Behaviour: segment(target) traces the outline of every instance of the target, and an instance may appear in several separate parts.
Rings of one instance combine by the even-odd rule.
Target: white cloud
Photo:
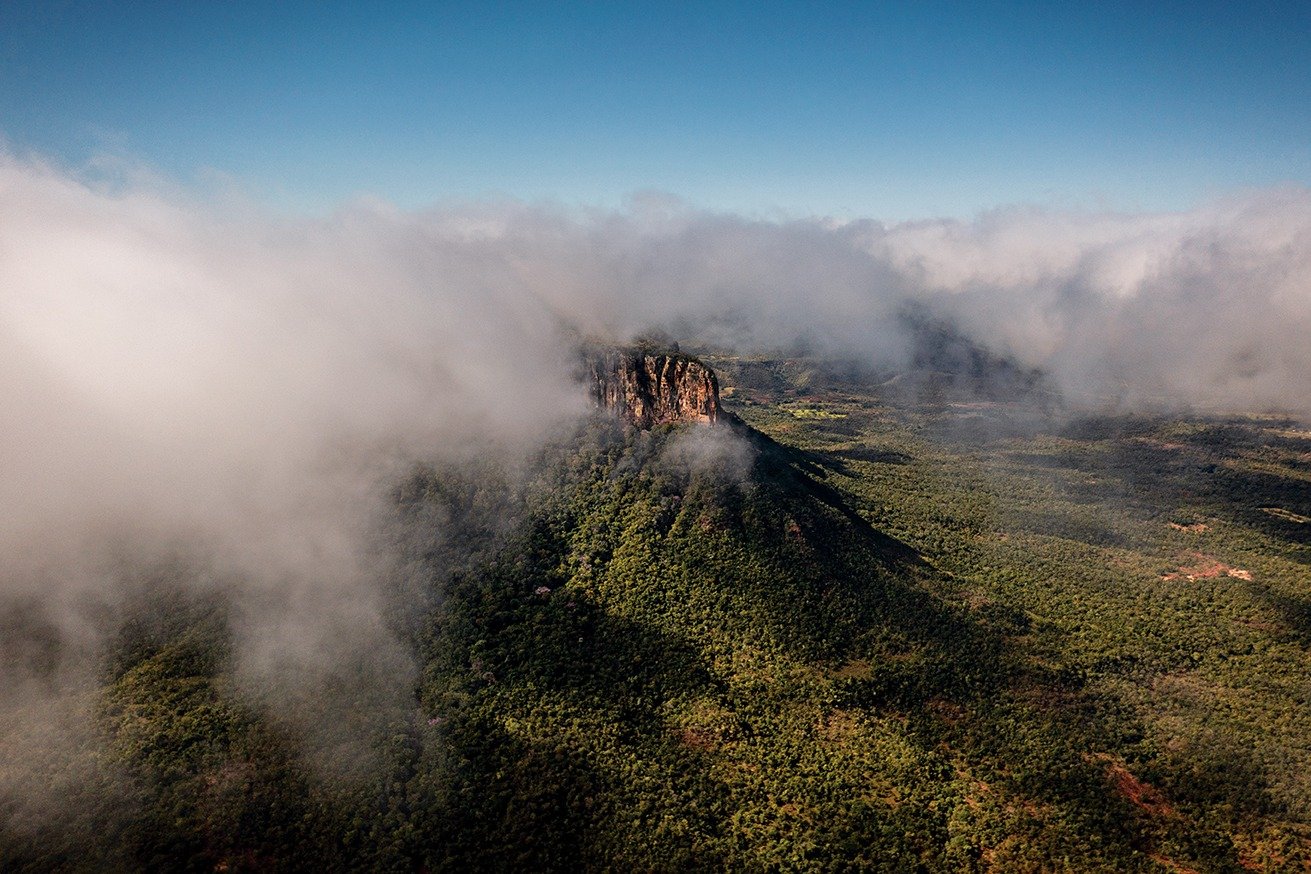
[[[909,343],[897,315],[909,300],[956,319],[974,339],[1050,372],[1076,398],[1311,409],[1311,193],[1303,188],[1252,192],[1181,214],[1128,215],[1002,209],[972,222],[762,222],[694,210],[668,199],[644,198],[623,211],[566,211],[505,202],[409,213],[376,203],[354,204],[323,220],[277,218],[240,203],[196,199],[140,174],[102,189],[38,161],[2,156],[0,163],[0,451],[0,552],[6,556],[0,593],[40,592],[76,628],[78,597],[113,595],[100,555],[128,544],[147,558],[187,544],[250,598],[247,656],[253,665],[311,661],[349,626],[386,643],[367,540],[382,485],[413,458],[450,458],[532,446],[583,408],[569,345],[576,333],[621,337],[659,327],[709,343],[780,346],[797,342],[882,364],[895,364]]]

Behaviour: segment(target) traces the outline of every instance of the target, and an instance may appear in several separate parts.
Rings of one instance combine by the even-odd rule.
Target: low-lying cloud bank
[[[1301,188],[1251,192],[1180,214],[1123,215],[1008,208],[969,222],[766,222],[697,210],[657,197],[637,199],[624,211],[575,211],[505,202],[404,213],[381,204],[359,202],[323,219],[281,218],[240,203],[204,199],[151,182],[100,186],[38,160],[0,155],[0,450],[7,468],[0,482],[0,597],[44,604],[68,636],[96,633],[82,604],[113,599],[112,568],[124,550],[150,561],[185,549],[215,579],[246,594],[243,659],[257,675],[330,660],[344,637],[356,648],[390,645],[379,620],[376,559],[365,549],[383,488],[409,461],[505,452],[507,459],[551,436],[584,410],[571,349],[579,335],[618,339],[651,330],[740,349],[804,345],[882,366],[895,366],[911,345],[900,316],[911,303],[952,321],[976,342],[1047,372],[1074,402],[1227,406],[1311,413],[1311,193]]]
[[[573,363],[546,304],[489,274],[459,247],[433,238],[419,222],[381,209],[350,209],[324,222],[279,221],[231,204],[204,203],[147,184],[102,190],[39,162],[0,158],[0,452],[7,461],[0,487],[0,593],[9,603],[41,603],[69,640],[93,638],[127,595],[127,581],[158,566],[181,562],[199,587],[236,592],[243,668],[268,678],[317,669],[354,652],[385,651],[392,643],[379,619],[378,560],[367,548],[385,485],[412,459],[517,449],[541,438],[584,405],[570,384]]]
[[[894,266],[919,296],[954,316],[969,333],[993,348],[1051,373],[1076,402],[1200,406],[1251,410],[1278,409],[1305,415],[1311,410],[1311,347],[1301,340],[1311,328],[1311,192],[1303,187],[1250,192],[1182,213],[1135,215],[1064,214],[1032,209],[1001,210],[971,223],[940,221],[869,230],[864,243],[873,256]]]

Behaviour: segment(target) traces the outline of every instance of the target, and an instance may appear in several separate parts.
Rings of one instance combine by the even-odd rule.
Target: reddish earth
[[[1198,870],[1184,865],[1168,858],[1158,853],[1153,853],[1148,857],[1163,867],[1178,874],[1201,874]]]
[[[675,734],[682,745],[689,748],[701,750],[712,750],[717,746],[718,738],[715,733],[707,729],[689,727],[680,730]]]
[[[1141,810],[1155,817],[1171,818],[1177,815],[1173,807],[1159,790],[1138,778],[1130,772],[1123,762],[1107,753],[1086,756],[1088,760],[1103,762],[1106,767],[1106,776],[1117,792]],[[1177,874],[1201,874],[1198,870],[1174,860],[1159,852],[1153,852],[1148,856],[1160,866]]]
[[[1154,787],[1138,779],[1118,760],[1106,753],[1089,756],[1090,760],[1100,761],[1106,764],[1106,775],[1117,791],[1140,809],[1155,816],[1164,817],[1172,817],[1175,813],[1174,809],[1160,792]]]
[[[1193,563],[1189,564],[1181,564],[1177,571],[1163,575],[1161,579],[1166,580],[1186,579],[1190,581],[1218,577],[1223,575],[1250,581],[1252,577],[1251,571],[1235,568],[1219,561],[1214,558],[1197,553],[1192,553]]]

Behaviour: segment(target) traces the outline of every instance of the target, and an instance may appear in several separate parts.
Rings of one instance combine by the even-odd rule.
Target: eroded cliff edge
[[[612,411],[630,424],[642,429],[649,429],[658,425],[689,422],[716,423],[720,417],[718,380],[713,370],[697,359],[674,349],[636,348],[593,349],[586,356],[590,388],[595,404]]]

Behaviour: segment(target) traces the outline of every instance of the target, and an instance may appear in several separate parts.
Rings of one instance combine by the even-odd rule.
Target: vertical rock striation
[[[713,371],[697,359],[674,350],[637,349],[611,349],[594,352],[587,357],[592,396],[597,405],[613,411],[627,422],[641,429],[649,429],[657,425],[686,422],[716,423],[720,415],[718,381]]]

